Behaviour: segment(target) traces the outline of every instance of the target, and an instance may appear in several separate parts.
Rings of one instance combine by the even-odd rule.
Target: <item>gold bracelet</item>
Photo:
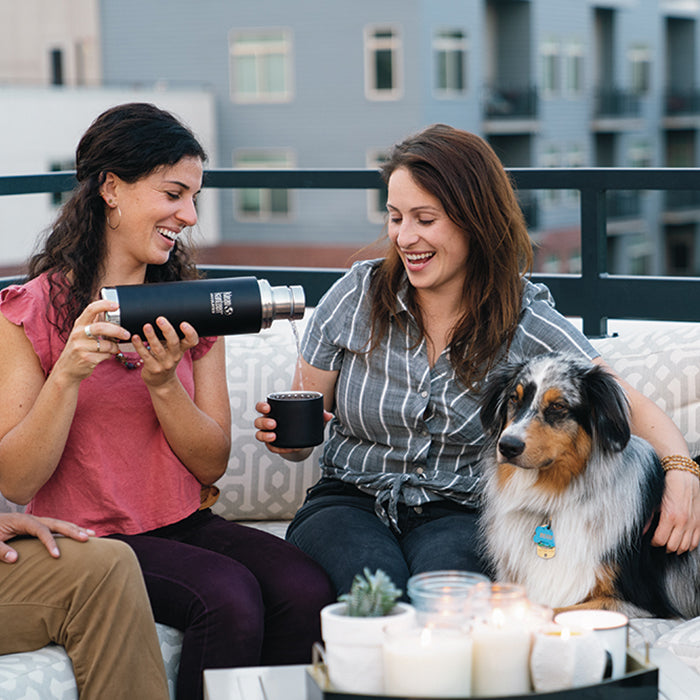
[[[661,465],[664,471],[677,470],[688,471],[700,478],[700,465],[690,458],[682,455],[670,455],[661,459]]]

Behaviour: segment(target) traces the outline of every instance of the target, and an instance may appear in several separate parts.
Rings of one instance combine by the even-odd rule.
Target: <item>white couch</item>
[[[253,335],[227,337],[227,378],[232,412],[232,449],[227,471],[217,484],[222,492],[213,510],[226,518],[238,520],[283,536],[288,522],[303,500],[306,491],[318,478],[318,449],[305,462],[294,464],[275,456],[254,439],[255,403],[271,391],[288,389],[297,355],[291,323],[276,321],[271,328]],[[670,415],[683,432],[694,456],[700,455],[700,324],[679,329],[653,331],[624,331],[620,336],[593,341],[611,365]],[[71,665],[63,649],[52,645],[36,652],[0,656],[0,697],[4,700],[23,698],[77,698]],[[692,668],[700,673],[700,619],[682,622],[667,620],[634,620],[630,636],[630,645],[639,648],[646,643],[668,649]],[[158,630],[172,695],[179,662],[181,632],[158,624]]]

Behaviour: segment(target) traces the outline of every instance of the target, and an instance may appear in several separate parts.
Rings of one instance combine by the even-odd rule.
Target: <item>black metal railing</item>
[[[678,90],[672,90],[668,91],[665,97],[665,114],[668,116],[694,116],[700,114],[700,91],[695,89],[682,91]]]
[[[484,111],[487,118],[492,119],[533,119],[537,117],[539,100],[538,90],[533,87],[491,87],[486,88],[484,100]]]
[[[590,336],[606,335],[608,318],[677,321],[700,321],[700,277],[663,277],[610,275],[607,266],[606,225],[607,191],[680,190],[700,190],[700,168],[647,168],[633,169],[599,168],[547,169],[514,168],[509,171],[519,191],[560,189],[580,191],[581,274],[534,274],[533,278],[548,285],[562,313],[582,318],[584,332]],[[377,171],[369,170],[218,170],[206,171],[204,186],[213,188],[372,189],[384,187]],[[267,278],[273,284],[303,284],[309,305],[315,304],[329,285],[344,272],[340,269],[265,267],[202,266],[210,277],[253,275]],[[0,177],[0,195],[68,191],[75,185],[73,172]],[[0,286],[10,283],[14,278],[0,278]]]
[[[595,116],[598,118],[630,118],[639,117],[641,113],[641,102],[637,93],[627,90],[612,88],[601,88],[597,89],[595,97]]]

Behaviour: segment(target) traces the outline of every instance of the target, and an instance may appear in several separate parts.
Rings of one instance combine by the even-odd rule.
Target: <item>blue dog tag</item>
[[[548,559],[555,556],[556,551],[554,535],[549,522],[536,528],[533,540],[536,545],[536,550],[537,556],[544,559]]]

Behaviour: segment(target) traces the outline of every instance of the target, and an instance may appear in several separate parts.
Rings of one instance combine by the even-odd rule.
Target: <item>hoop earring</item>
[[[111,212],[107,215],[106,220],[107,224],[111,230],[115,230],[118,229],[121,222],[121,218],[122,214],[120,209],[117,205],[116,210],[119,216],[119,220],[117,224],[118,225],[112,225],[110,218],[112,212]]]

